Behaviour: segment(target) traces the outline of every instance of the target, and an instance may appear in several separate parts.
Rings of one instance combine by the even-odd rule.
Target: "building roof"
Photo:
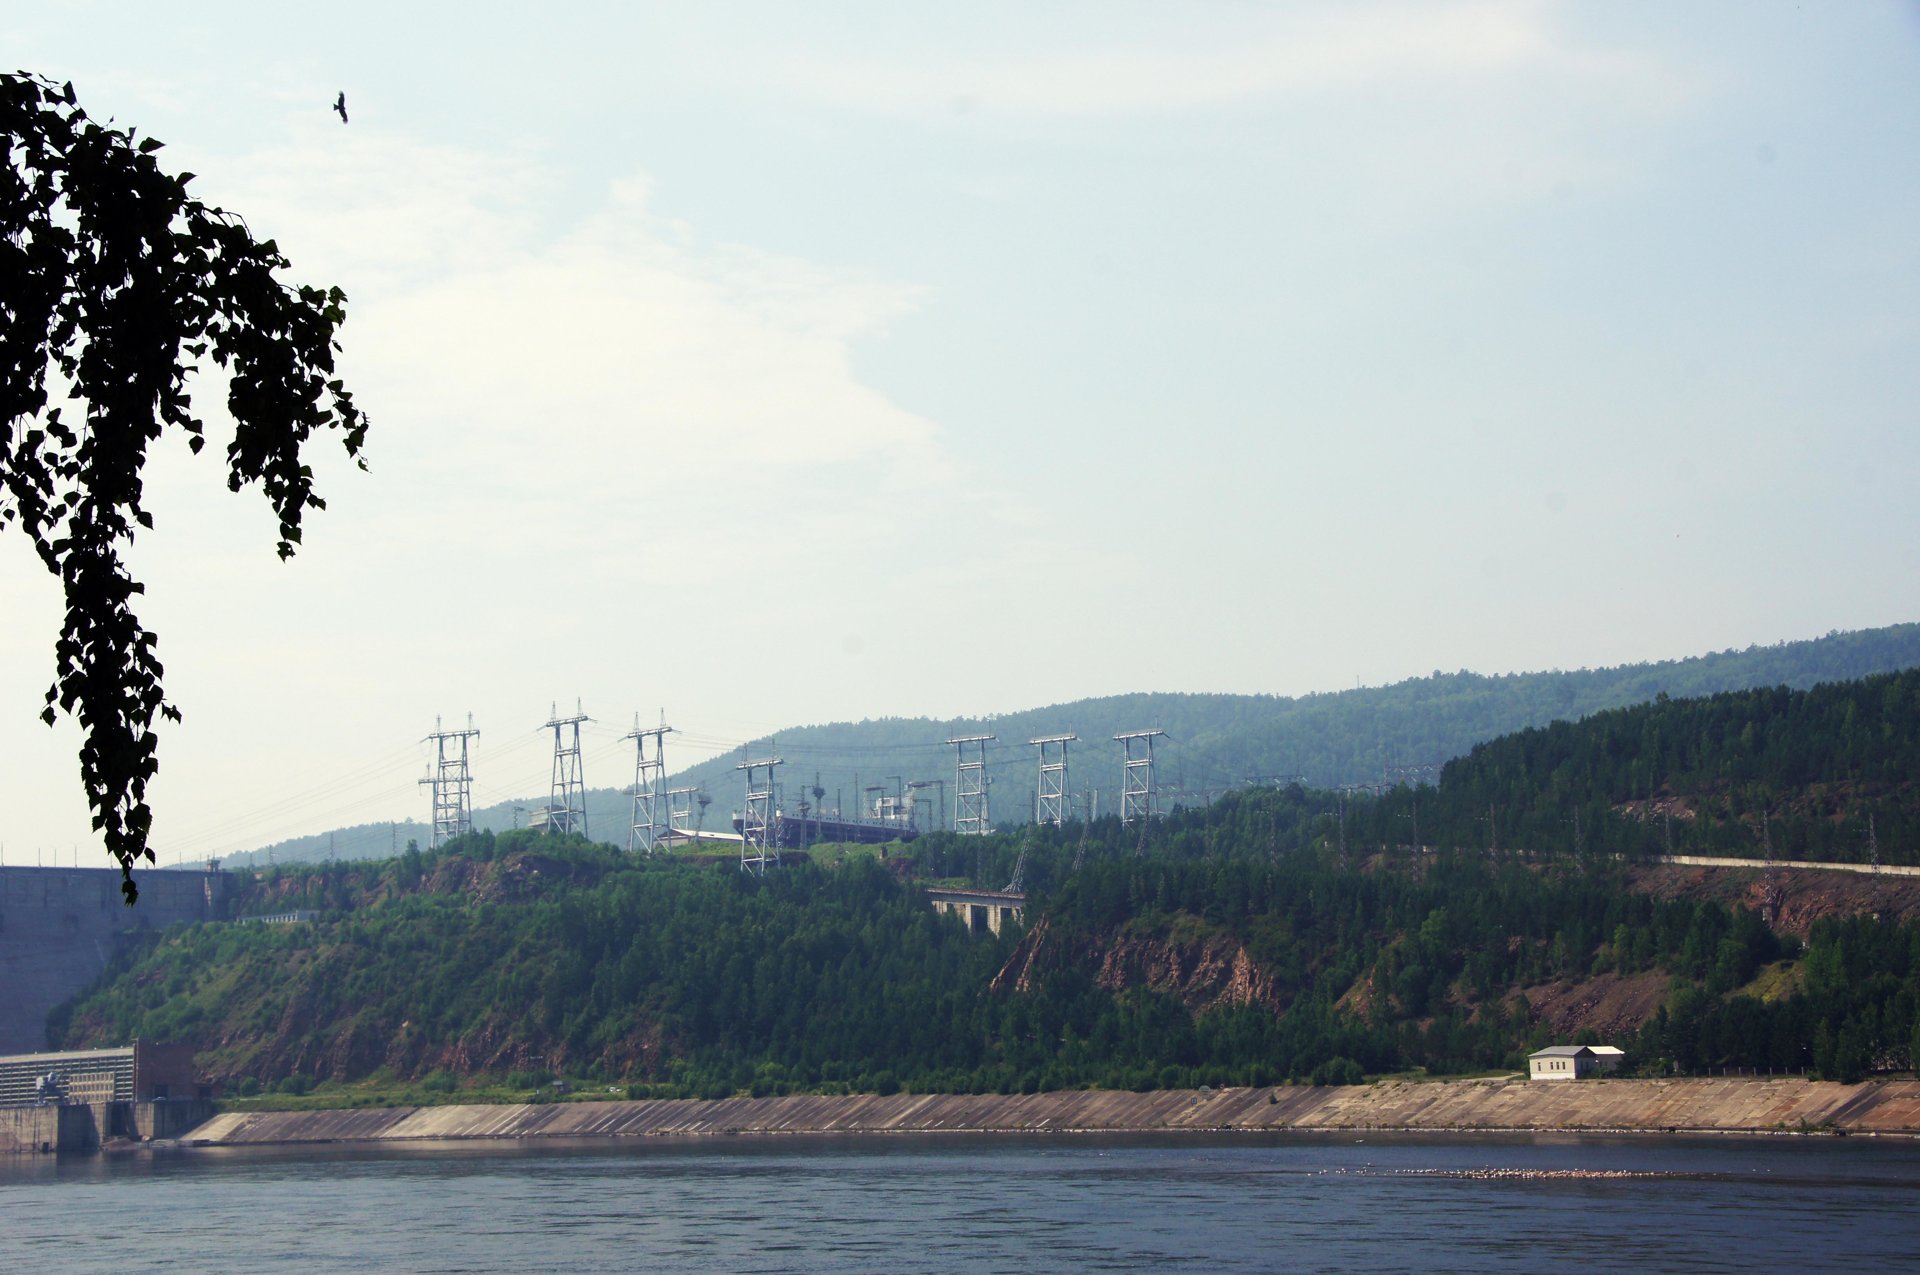
[[[1557,1045],[1547,1047],[1530,1054],[1528,1058],[1559,1057],[1576,1057],[1584,1052],[1591,1056],[1595,1054],[1594,1048],[1582,1045]]]
[[[87,1050],[65,1051],[50,1051],[0,1056],[0,1065],[9,1066],[23,1063],[34,1066],[56,1065],[76,1065],[93,1062],[131,1060],[135,1051],[132,1045]]]

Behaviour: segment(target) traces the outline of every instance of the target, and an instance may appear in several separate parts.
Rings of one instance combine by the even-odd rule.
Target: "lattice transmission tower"
[[[777,756],[739,763],[735,769],[745,772],[745,794],[741,825],[741,870],[763,875],[768,865],[779,866],[779,853],[775,823],[777,812],[777,790],[774,771],[783,761]]]
[[[1067,734],[1031,739],[1030,744],[1039,748],[1039,757],[1036,790],[1035,823],[1063,826],[1067,814],[1068,744],[1077,740],[1077,735]]]
[[[471,831],[471,773],[469,761],[469,741],[481,733],[473,727],[470,713],[466,730],[446,731],[436,716],[436,730],[422,741],[436,744],[436,764],[432,774],[419,783],[431,786],[433,819],[429,847],[437,849],[446,841]]]
[[[1123,768],[1121,796],[1121,817],[1123,826],[1138,821],[1150,822],[1154,814],[1154,740],[1165,733],[1157,729],[1116,735],[1114,739],[1123,744]]]
[[[642,851],[650,855],[657,848],[663,819],[668,818],[663,751],[663,737],[673,729],[665,724],[663,709],[658,727],[641,729],[636,712],[634,730],[624,737],[636,743],[636,762],[634,783],[628,790],[632,803],[628,849],[630,853]],[[649,738],[652,742],[651,753],[648,747]]]
[[[554,754],[549,802],[544,813],[544,826],[547,832],[558,834],[577,833],[583,836],[589,835],[584,799],[584,782],[580,738],[580,724],[592,720],[581,711],[577,700],[575,716],[559,718],[556,705],[546,726],[554,731]]]
[[[950,738],[947,742],[956,748],[956,768],[954,814],[954,832],[964,835],[983,835],[992,832],[988,779],[985,769],[986,744],[998,738],[992,734]]]
[[[700,831],[705,808],[709,800],[698,786],[668,789],[665,795],[668,813],[668,826],[673,833],[693,837]]]

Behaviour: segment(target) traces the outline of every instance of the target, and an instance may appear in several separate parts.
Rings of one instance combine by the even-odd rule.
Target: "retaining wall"
[[[96,1151],[109,1139],[143,1142],[155,1139],[176,1139],[207,1123],[215,1114],[215,1104],[206,1100],[177,1100],[157,1102],[115,1101],[95,1104],[75,1103],[0,1108],[0,1155],[55,1152],[65,1154]]]
[[[149,869],[138,873],[140,900],[132,909],[123,904],[118,869],[0,867],[0,989],[0,1055],[46,1050],[46,1014],[99,977],[129,930],[165,928],[178,922],[220,919],[226,914],[227,874]]]
[[[1364,1086],[1153,1092],[1076,1091],[1031,1095],[798,1096],[697,1101],[579,1102],[540,1105],[411,1107],[314,1112],[224,1113],[183,1136],[192,1143],[213,1145],[502,1138],[623,1137],[788,1133],[1406,1129],[1697,1132],[1825,1131],[1920,1134],[1920,1081],[1889,1081],[1850,1086],[1795,1078],[1762,1079],[1589,1080],[1550,1084],[1522,1081],[1390,1082]]]
[[[0,1155],[46,1153],[89,1150],[98,1146],[93,1109],[83,1104],[52,1104],[45,1106],[0,1108]]]

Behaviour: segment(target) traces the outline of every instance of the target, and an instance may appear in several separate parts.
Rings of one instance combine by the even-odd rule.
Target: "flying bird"
[[[345,100],[344,91],[340,91],[332,109],[339,114],[343,124],[348,123],[348,114],[345,105]]]

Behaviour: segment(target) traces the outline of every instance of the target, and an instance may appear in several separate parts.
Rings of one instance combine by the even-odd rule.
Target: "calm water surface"
[[[1888,1140],[1323,1137],[1260,1135],[1231,1137],[934,1137],[658,1139],[617,1145],[445,1144],[401,1148],[196,1150],[129,1157],[0,1161],[0,1259],[9,1271],[221,1270],[226,1271],[954,1271],[1118,1270],[1537,1271],[1545,1260],[1616,1271],[1892,1271],[1920,1266],[1920,1144]],[[1570,1170],[1626,1171],[1632,1178],[1526,1176]]]

